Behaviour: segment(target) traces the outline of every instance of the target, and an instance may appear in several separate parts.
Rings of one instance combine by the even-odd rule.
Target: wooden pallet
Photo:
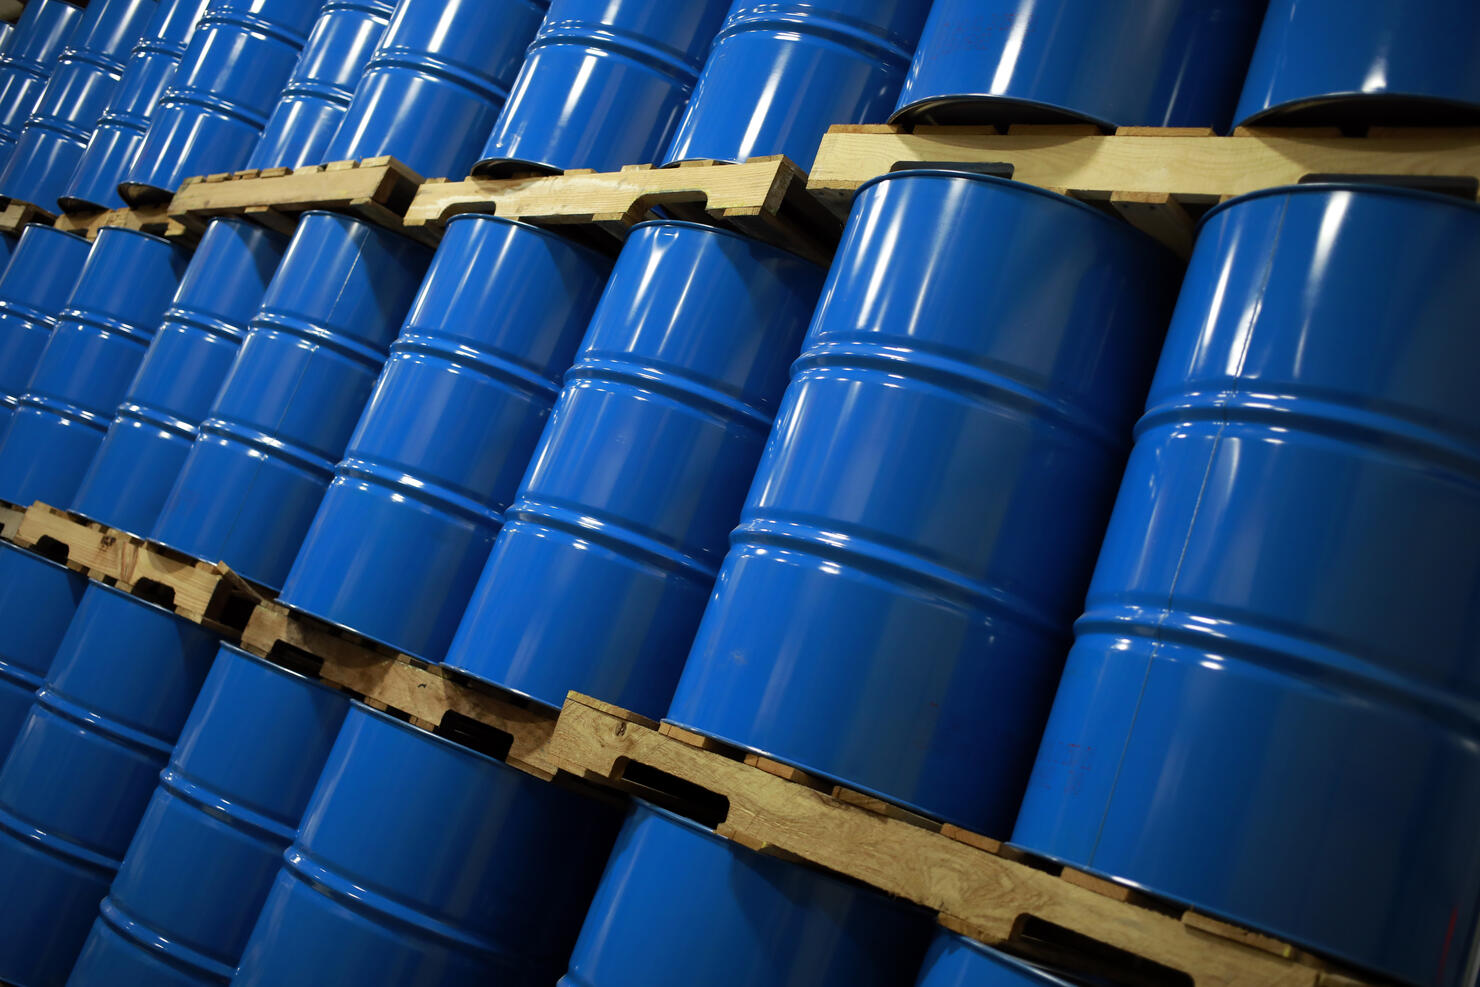
[[[1157,899],[1129,887],[1023,855],[991,839],[929,820],[859,793],[851,793],[765,758],[749,755],[687,731],[572,693],[546,751],[551,760],[575,775],[671,803],[692,802],[694,816],[712,825],[716,832],[750,848],[817,865],[933,910],[944,926],[1012,952],[1089,973],[1113,971],[1115,982],[1144,984],[1191,983],[1197,987],[1347,987],[1366,982],[1288,944]]]
[[[84,575],[170,609],[179,616],[231,638],[238,636],[262,594],[223,564],[209,564],[73,513],[62,511],[38,502],[27,508],[14,535],[6,534],[14,543],[60,563]]]
[[[18,236],[23,232],[25,226],[32,223],[38,223],[42,225],[52,225],[56,218],[56,213],[22,200],[0,196],[0,233],[6,233]]]
[[[186,227],[201,232],[213,217],[238,214],[284,234],[292,234],[298,213],[321,209],[346,213],[433,245],[438,237],[430,230],[408,227],[403,219],[423,178],[392,157],[379,157],[358,161],[340,161],[314,167],[261,169],[218,174],[187,179],[169,204],[169,215]]]
[[[547,226],[591,226],[609,239],[622,240],[631,226],[650,218],[659,206],[675,218],[698,221],[738,230],[827,264],[836,245],[842,224],[806,194],[806,175],[782,155],[736,163],[694,162],[668,169],[634,164],[616,172],[573,171],[562,174],[500,179],[469,178],[463,181],[430,180],[423,184],[405,217],[408,225],[440,229],[448,219],[464,212],[488,213]]]
[[[57,229],[78,234],[90,240],[94,240],[100,230],[106,228],[124,228],[180,240],[188,244],[198,239],[198,232],[187,229],[185,225],[170,216],[167,204],[134,208],[66,213],[56,219],[54,225]]]
[[[276,663],[310,675],[356,696],[375,708],[396,714],[414,725],[457,740],[547,781],[555,778],[558,768],[544,753],[556,723],[556,712],[406,655],[272,601],[259,602],[242,635],[242,648]]]
[[[877,176],[912,165],[963,164],[999,168],[1016,180],[1065,193],[1118,213],[1184,255],[1189,250],[1196,215],[1225,198],[1323,175],[1417,176],[1480,179],[1480,129],[1373,128],[1363,137],[1348,137],[1333,129],[1242,129],[1227,138],[1205,129],[1132,127],[1108,135],[1091,126],[1019,126],[1003,134],[990,127],[917,127],[912,130],[886,125],[833,126],[822,142],[808,182],[809,191],[836,215],[845,216],[857,187]]]

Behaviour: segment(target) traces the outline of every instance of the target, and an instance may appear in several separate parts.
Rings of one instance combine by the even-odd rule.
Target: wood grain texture
[[[1012,941],[1025,917],[1034,917],[1188,974],[1199,987],[1315,987],[1327,973],[1321,967],[1269,952],[1267,948],[1135,903],[1108,881],[1089,887],[988,851],[991,840],[966,841],[790,781],[760,767],[697,747],[572,694],[567,701],[546,752],[555,763],[580,776],[618,781],[633,762],[700,786],[728,798],[728,813],[715,830],[747,847],[800,859],[859,880],[941,913],[943,923],[993,945]]]

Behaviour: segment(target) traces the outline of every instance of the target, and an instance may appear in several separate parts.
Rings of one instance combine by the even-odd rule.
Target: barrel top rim
[[[797,259],[825,272],[826,267],[800,254],[785,247],[723,227],[694,221],[669,218],[646,220],[629,228],[629,234],[646,227],[689,228],[720,235],[741,241],[748,246],[768,249]]]
[[[1230,208],[1256,199],[1306,193],[1310,194],[1340,192],[1368,193],[1377,196],[1404,198],[1451,206],[1480,214],[1480,203],[1429,190],[1366,182],[1334,181],[1279,185],[1244,193],[1214,205],[1199,220],[1196,230],[1200,231],[1206,223],[1216,215]]]
[[[484,762],[514,775],[534,780],[530,776],[504,761],[452,740],[416,726],[391,714],[368,705],[363,700],[352,698],[350,702],[350,713],[362,713],[410,733],[417,738],[446,748],[454,753],[480,762]]]
[[[224,651],[234,657],[244,659],[289,678],[322,690],[330,694],[344,699],[347,705],[352,699],[348,694],[332,687],[322,680],[297,671],[250,652],[239,645],[222,640],[217,656]]]
[[[1080,210],[1113,229],[1121,230],[1141,238],[1163,250],[1167,249],[1163,244],[1132,226],[1078,199],[1033,184],[1002,177],[949,168],[910,168],[878,175],[860,184],[855,192],[855,197],[873,186],[900,178],[920,178],[927,177],[963,179],[1038,196],[1053,202]]]
[[[43,564],[61,572],[70,574],[85,582],[90,582],[84,575],[63,565],[7,540],[0,539],[0,550],[10,549],[29,560]]]
[[[613,258],[592,246],[578,242],[562,235],[555,231],[520,218],[501,216],[495,213],[468,212],[456,215],[446,220],[444,226],[450,226],[455,223],[467,220],[490,220],[536,233],[603,260],[609,265]]]
[[[34,228],[40,229],[49,233],[71,238],[79,241],[84,244],[89,244],[89,241],[84,236],[72,231],[60,229],[54,226],[39,222],[30,222],[23,225],[22,230],[22,234],[27,230]]]

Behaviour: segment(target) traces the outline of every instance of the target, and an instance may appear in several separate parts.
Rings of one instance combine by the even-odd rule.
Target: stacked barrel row
[[[1462,331],[1480,235],[1474,204],[1385,187],[1314,185],[1244,197],[1208,215],[1177,300],[1180,263],[1127,226],[1066,198],[977,174],[897,172],[860,189],[831,270],[725,230],[664,220],[637,226],[615,259],[530,225],[480,215],[455,219],[436,252],[354,218],[309,212],[289,240],[235,219],[215,220],[195,251],[120,228],[85,240],[30,226],[0,279],[0,363],[9,419],[0,435],[0,500],[49,502],[232,568],[302,611],[552,706],[580,690],[1412,982],[1461,984],[1473,945],[1480,867],[1451,799],[1475,800],[1472,599],[1480,579],[1475,417],[1463,390],[1480,357]],[[905,906],[799,865],[758,856],[656,806],[619,812],[405,725],[229,647],[165,611],[4,544],[0,560],[0,978],[18,984],[551,983],[603,987],[643,984],[911,983],[926,985],[1066,982],[945,933]],[[830,123],[1079,120],[1224,128],[1230,119],[1459,119],[1480,109],[1480,13],[1463,4],[1225,2],[1157,5],[964,3],[684,4],[425,0],[94,4],[53,76],[117,86],[90,144],[47,88],[25,162],[108,159],[72,199],[159,196],[199,172],[392,154],[424,174],[599,168],[784,153],[805,164]]]

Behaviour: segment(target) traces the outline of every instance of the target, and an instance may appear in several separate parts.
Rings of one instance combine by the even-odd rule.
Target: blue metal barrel
[[[407,652],[435,661],[446,651],[559,390],[561,375],[570,365],[611,268],[611,260],[542,229],[489,216],[464,215],[452,221],[288,577],[281,596],[285,602]]]
[[[124,204],[116,189],[132,165],[146,135],[156,106],[172,79],[208,0],[160,0],[153,17],[131,54],[119,82],[58,202],[67,210],[121,208]]]
[[[497,118],[547,7],[546,0],[402,0],[356,89],[349,111],[325,154],[329,161],[391,155],[425,177],[463,177],[468,173]]]
[[[1468,328],[1480,303],[1480,206],[1418,192],[1310,185],[1255,194],[1221,206],[1205,219],[1013,840],[1412,983],[1460,987],[1479,918],[1480,853],[1470,821],[1480,814],[1480,666],[1476,659],[1476,599],[1480,599],[1480,409],[1473,400],[1480,341]]]
[[[1011,825],[1083,595],[1169,312],[1178,267],[1170,254],[1132,228],[1079,202],[1031,187],[975,174],[899,172],[863,185],[721,572],[668,715],[671,720],[980,832],[1003,835]]]
[[[135,202],[172,196],[185,178],[244,168],[296,63],[321,6],[321,0],[211,0],[169,85],[158,103],[146,137],[119,190],[126,201]]]
[[[0,447],[0,499],[28,505],[37,499],[59,507],[70,503],[155,333],[189,260],[188,253],[176,244],[153,235],[122,228],[105,228],[98,233],[76,286],[42,352]]]
[[[766,2],[736,0],[718,36],[678,131],[664,158],[665,165],[694,158],[739,161],[750,157],[783,154],[804,169],[810,169],[821,137],[834,124],[883,122],[893,108],[929,7],[918,0],[821,0],[817,2]]]
[[[69,505],[73,510],[121,530],[143,535],[152,529],[182,467],[202,421],[210,411],[288,243],[285,238],[239,218],[222,218],[211,222],[101,444]]]
[[[508,99],[474,171],[595,169],[608,172],[626,165],[655,162],[671,140],[728,5],[726,0],[707,0],[679,5],[643,0],[553,0]]]
[[[7,542],[0,542],[0,764],[6,756],[33,702],[35,690],[41,686],[88,582],[84,577]]]
[[[8,430],[9,424],[56,325],[58,317],[72,293],[89,254],[90,244],[81,237],[38,224],[26,225],[12,258],[0,279],[0,445]]]
[[[337,213],[305,212],[220,392],[207,415],[150,537],[199,558],[222,561],[247,578],[274,589],[281,587],[383,365],[389,347],[414,298],[432,253],[426,247],[376,226]]]
[[[13,36],[15,28],[13,24],[9,22],[0,23],[0,54],[3,54],[8,48]]]
[[[392,0],[327,0],[277,105],[266,124],[261,139],[248,162],[248,168],[296,167],[320,164],[327,160],[325,153],[346,114],[356,86],[384,32],[395,6]]]
[[[633,806],[622,829],[560,987],[770,987],[777,984],[806,984],[812,987],[890,987],[911,982],[929,938],[932,922],[922,911],[823,872],[756,853],[670,812],[639,802]]]
[[[3,277],[4,268],[8,265],[18,243],[18,237],[9,233],[0,233],[0,277]]]
[[[229,980],[294,836],[350,705],[347,696],[231,647],[223,646],[199,695],[68,982],[69,987],[151,987],[162,984],[215,985]]]
[[[163,610],[97,582],[88,588],[0,774],[0,980],[34,987],[62,984],[74,962],[186,719],[218,648],[214,635]]]
[[[1235,116],[1242,125],[1271,122],[1300,124],[1383,123],[1480,123],[1480,7],[1471,0],[1428,0],[1422,4],[1400,0],[1271,0]]]
[[[533,778],[503,764],[357,704],[351,710],[243,956],[235,987],[315,987],[329,982],[437,987],[482,983],[529,987],[553,983],[563,967],[621,819],[617,809]]]
[[[1268,0],[1170,0],[1156,3],[1061,0],[1052,4],[1025,3],[1020,0],[935,0],[892,120],[920,124],[1088,121],[1103,126],[1173,126],[1227,128]]]
[[[69,37],[83,20],[84,11],[65,0],[30,0],[15,27],[15,35],[5,53],[0,56],[0,166],[7,161],[28,118],[37,105],[55,65]]]
[[[665,221],[640,225],[632,232],[498,538],[446,663],[558,708],[572,689],[654,716],[667,708],[733,530],[825,277],[820,267],[775,247],[711,227]]]
[[[1082,981],[1065,979],[1049,971],[985,946],[980,943],[942,929],[936,932],[914,987],[1072,987]]]
[[[155,0],[92,0],[52,73],[44,91],[0,174],[0,194],[28,201],[54,211],[120,78],[130,49],[142,35],[155,9]]]

